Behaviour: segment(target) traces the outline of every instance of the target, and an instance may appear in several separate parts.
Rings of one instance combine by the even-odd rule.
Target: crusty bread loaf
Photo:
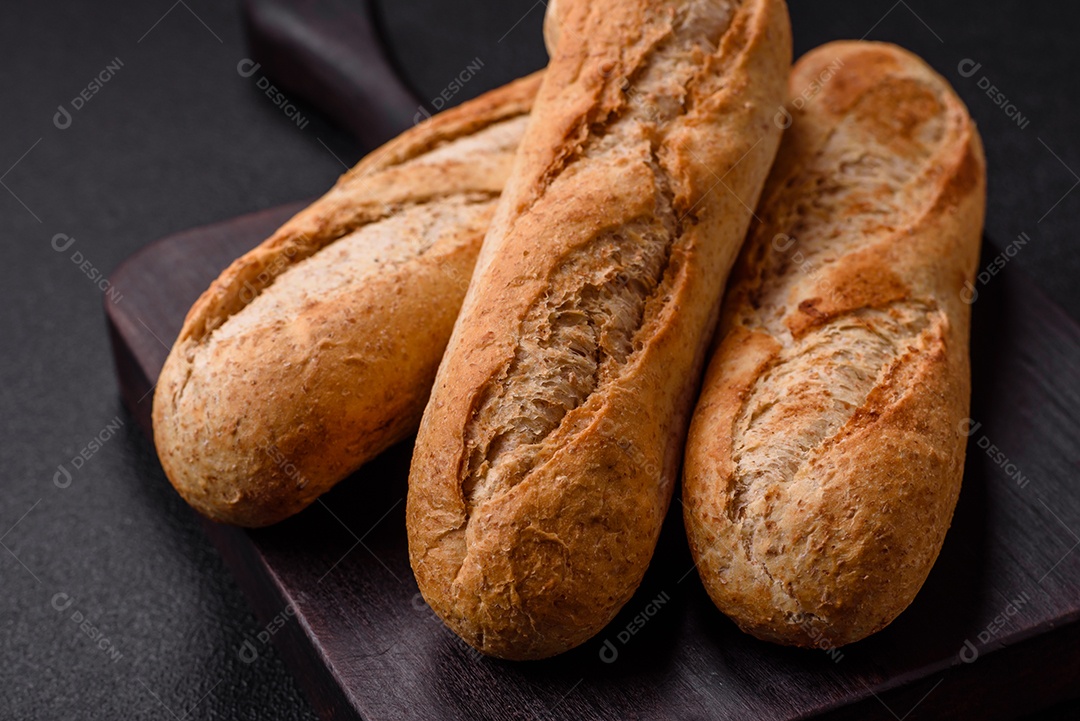
[[[424,598],[455,632],[484,653],[512,659],[542,658],[567,650],[597,633],[633,594],[651,558],[675,479],[692,402],[722,291],[780,139],[772,116],[784,97],[791,56],[789,21],[783,0],[559,0],[560,37],[444,359],[418,435],[410,478],[407,517],[411,562]]]
[[[760,638],[795,645],[835,646],[858,640],[886,626],[913,600],[939,553],[959,493],[966,441],[959,423],[967,414],[969,395],[969,310],[960,293],[976,269],[985,205],[985,164],[979,136],[965,108],[944,80],[918,58],[889,44],[839,41],[817,49],[798,61],[790,84],[790,123],[726,297],[718,340],[688,437],[684,476],[685,522],[693,555],[710,597],[744,630]]]
[[[287,223],[268,240],[233,263],[194,304],[162,371],[154,400],[154,435],[161,463],[176,489],[193,507],[212,519],[247,526],[269,525],[299,511],[370,458],[415,430],[498,198],[512,163],[540,78],[534,75],[488,94],[415,127],[362,160],[329,193]]]

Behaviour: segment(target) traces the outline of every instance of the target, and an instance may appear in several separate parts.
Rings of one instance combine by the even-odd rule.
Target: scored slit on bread
[[[479,250],[520,141],[540,78],[537,73],[420,124],[362,160],[324,196],[226,269],[193,306],[161,373],[154,401],[154,438],[165,472],[182,496],[201,513],[216,520],[246,526],[263,526],[293,515],[373,456],[415,431]]]
[[[559,1],[560,36],[506,189],[500,201],[425,415],[414,452],[407,511],[411,562],[424,598],[454,631],[484,653],[514,659],[549,657],[583,642],[609,621],[637,587],[651,557],[673,488],[690,408],[725,278],[737,253],[781,133],[770,117],[781,102],[791,57],[787,9],[780,0]]]
[[[985,203],[984,159],[975,126],[948,84],[916,57],[892,45],[843,41],[817,48],[798,62],[791,78],[791,97],[811,97],[795,110],[725,299],[717,343],[688,438],[683,488],[687,531],[700,574],[714,602],[748,632],[765,639],[797,645],[844,644],[864,637],[890,623],[912,600],[937,557],[958,496],[966,439],[957,427],[967,413],[969,391],[968,336],[970,310],[960,294],[977,263]]]

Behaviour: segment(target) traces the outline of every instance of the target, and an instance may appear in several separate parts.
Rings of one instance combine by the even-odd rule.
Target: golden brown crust
[[[494,207],[507,175],[541,77],[537,74],[492,92],[415,127],[363,159],[322,198],[293,218],[270,238],[232,264],[194,304],[162,371],[154,400],[154,438],[164,470],[181,495],[200,512],[216,520],[247,526],[267,526],[297,512],[363,463],[416,428]]]
[[[582,643],[603,627],[636,590],[651,556],[670,498],[695,385],[723,287],[778,144],[779,130],[770,120],[783,97],[791,55],[787,10],[782,1],[559,0],[559,41],[435,385],[414,452],[407,513],[411,562],[424,598],[455,632],[484,653],[516,659],[549,657]]]
[[[976,271],[985,206],[985,163],[978,134],[964,106],[945,81],[914,55],[888,44],[839,41],[810,52],[796,64],[790,86],[792,124],[784,139],[726,297],[718,342],[692,422],[686,449],[683,492],[687,533],[701,577],[713,601],[744,630],[760,638],[793,645],[840,645],[858,640],[888,625],[913,599],[938,555],[959,493],[966,440],[959,425],[968,412],[970,377],[968,359],[969,307],[962,302],[962,286]]]

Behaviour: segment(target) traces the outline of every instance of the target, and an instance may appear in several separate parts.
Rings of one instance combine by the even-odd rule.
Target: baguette
[[[153,417],[156,448],[167,476],[186,501],[210,519],[246,526],[266,526],[298,512],[369,459],[415,431],[499,194],[507,178],[540,78],[538,73],[432,118],[374,152],[343,176],[331,191],[225,270],[191,309],[161,373],[154,400]]]
[[[469,644],[486,654],[511,659],[547,658],[584,642],[609,622],[638,586],[654,550],[678,469],[687,422],[725,279],[739,249],[780,138],[771,116],[783,100],[791,57],[789,21],[783,0],[559,0],[559,40],[432,392],[415,446],[406,507],[410,557],[420,590],[432,609]]]
[[[689,432],[684,468],[684,518],[691,549],[704,585],[716,605],[745,631],[761,639],[799,646],[837,646],[859,640],[889,624],[913,599],[929,573],[943,543],[959,493],[967,439],[958,425],[969,412],[969,309],[960,294],[976,270],[985,208],[985,163],[979,135],[964,106],[945,81],[917,57],[893,45],[837,41],[810,52],[797,63],[791,79],[792,108],[777,117],[791,121],[726,296],[718,340]]]

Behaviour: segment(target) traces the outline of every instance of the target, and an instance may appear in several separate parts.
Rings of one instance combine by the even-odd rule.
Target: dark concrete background
[[[237,5],[209,0],[86,3],[40,0],[5,4],[0,31],[0,221],[7,261],[0,263],[3,357],[0,367],[0,646],[0,718],[79,718],[276,719],[314,718],[284,666],[269,649],[249,664],[236,651],[260,629],[194,516],[169,488],[150,449],[118,399],[101,308],[102,291],[86,273],[108,273],[130,254],[156,238],[183,229],[323,192],[342,169],[335,155],[351,165],[364,150],[305,105],[310,124],[300,130],[235,69],[247,52]],[[1026,270],[1074,317],[1080,317],[1080,263],[1074,240],[1080,209],[1080,140],[1077,133],[1080,22],[1072,5],[1043,0],[976,2],[793,0],[797,54],[829,38],[860,37],[897,41],[924,56],[956,86],[980,124],[991,169],[988,235],[1001,247],[1023,232],[1031,239],[1005,271]],[[455,99],[456,103],[537,67],[545,60],[538,32],[544,4],[530,0],[477,0],[463,4],[424,0],[382,0],[377,12],[395,61],[422,99],[432,99],[475,57],[485,66]],[[53,116],[117,58],[120,70],[60,130]],[[985,76],[1030,120],[1020,129],[978,86]],[[90,458],[58,487],[53,475],[84,449]],[[1040,719],[1080,717],[1080,702],[1040,715]],[[957,66],[967,57],[983,64],[974,77],[962,77]],[[52,249],[53,237],[62,233],[76,240],[63,253]],[[71,262],[76,250],[89,266]]]

